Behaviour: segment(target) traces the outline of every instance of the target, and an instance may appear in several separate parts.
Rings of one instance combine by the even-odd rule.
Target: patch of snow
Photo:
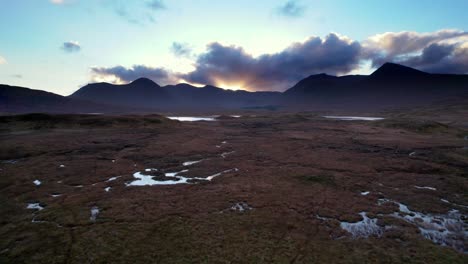
[[[232,117],[236,118],[240,118],[242,116],[240,115],[229,115]]]
[[[437,189],[433,187],[423,186],[413,186],[417,189],[425,189],[429,190],[436,191]]]
[[[61,164],[63,165],[58,166],[61,168],[65,168],[65,165]]]
[[[325,118],[329,119],[333,119],[345,121],[376,121],[385,119],[386,118],[376,117],[365,117],[347,116],[322,116]]]
[[[222,158],[225,158],[229,155],[235,153],[235,151],[230,151],[232,152],[225,152],[220,155]]]
[[[37,180],[36,179],[33,183],[37,186],[40,186],[42,184],[41,181]]]
[[[112,187],[106,187],[104,190],[107,192],[109,192],[111,188]]]
[[[190,166],[201,162],[204,160],[200,160],[196,161],[191,161],[185,162],[184,161],[183,166]]]
[[[367,213],[365,212],[361,212],[360,214],[363,218],[364,219],[360,221],[355,223],[343,222],[340,223],[340,227],[350,233],[354,239],[359,238],[366,238],[370,236],[381,236],[383,232],[383,228],[377,225],[377,220],[375,217],[374,219],[367,217]]]
[[[426,214],[419,212],[410,210],[407,206],[401,203],[386,199],[386,202],[391,202],[399,206],[399,212],[392,213],[392,216],[413,224],[418,227],[422,236],[437,244],[444,246],[449,246],[467,254],[468,250],[465,246],[464,242],[468,234],[468,223],[465,223],[466,216],[462,214],[457,210],[452,210],[445,214]]]
[[[81,185],[76,185],[72,187],[79,188],[83,188],[85,186]]]
[[[223,142],[220,143],[222,144],[227,144],[227,141],[223,141]]]
[[[370,194],[370,191],[365,191],[367,192],[361,192],[362,197],[363,196],[366,196]]]
[[[40,211],[44,209],[44,207],[43,207],[38,203],[29,203],[26,208],[27,209],[31,209]]]
[[[168,178],[175,178],[172,180],[156,180],[152,179],[156,176],[146,175],[141,172],[137,172],[132,175],[138,180],[126,184],[126,186],[142,186],[165,185],[188,184],[192,183],[189,181],[211,181],[215,178],[229,172],[234,171],[239,171],[236,167],[235,169],[226,170],[207,177],[192,177],[192,178],[181,176],[179,174],[188,172],[190,170],[184,170],[179,172],[175,172],[165,173],[164,176]]]
[[[115,163],[116,161],[117,160],[112,160],[112,163]]]
[[[3,160],[2,163],[9,164],[15,164],[19,162],[19,160]]]
[[[464,208],[468,208],[468,206],[459,204],[453,203],[445,199],[440,199],[442,202],[450,204],[455,206]]]
[[[62,194],[52,194],[51,196],[54,198],[62,196]]]
[[[199,117],[181,116],[170,116],[166,118],[168,118],[172,120],[177,120],[183,122],[189,122],[206,121],[216,121],[216,118],[214,117]]]
[[[109,182],[114,181],[121,177],[122,176],[115,176],[117,177],[112,177],[107,180],[106,182]]]
[[[93,206],[90,211],[91,212],[90,221],[95,222],[100,211],[98,207],[97,206]]]
[[[241,202],[237,203],[232,206],[231,206],[230,210],[235,211],[242,212],[252,210],[253,208],[245,202]]]
[[[417,153],[416,152],[412,152],[408,155],[411,157],[415,156]]]

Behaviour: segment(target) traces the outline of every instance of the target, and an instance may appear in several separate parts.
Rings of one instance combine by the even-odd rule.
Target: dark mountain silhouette
[[[121,112],[141,111],[141,109],[125,108],[118,106],[102,105],[83,100],[75,99],[66,97],[52,93],[39,90],[35,90],[27,88],[5,85],[0,85],[0,113],[26,113],[37,112],[60,113],[98,113]]]
[[[404,107],[419,105],[427,105],[439,101],[447,102],[453,99],[459,100],[468,98],[468,75],[431,74],[393,63],[386,63],[370,75],[331,76],[324,73],[310,76],[302,80],[284,93],[272,92],[254,92],[226,90],[213,86],[208,85],[200,88],[187,84],[170,85],[162,87],[150,80],[145,78],[138,79],[131,83],[123,85],[117,85],[106,83],[100,83],[88,84],[71,95],[66,97],[42,91],[4,85],[0,85],[0,111],[5,112],[141,112],[168,111],[196,111],[242,109],[288,109],[311,110],[315,109],[326,110],[343,110],[374,109]]]
[[[101,104],[118,105],[128,107],[153,108],[163,108],[170,103],[170,97],[164,89],[150,79],[140,78],[128,84],[122,85],[115,85],[107,83],[98,83],[88,84],[69,96],[69,98],[86,100]]]
[[[208,85],[204,87],[200,88],[187,84],[170,85],[162,87],[147,78],[142,78],[125,85],[115,85],[107,83],[102,83],[90,84],[80,89],[69,97],[101,103],[126,106],[139,106],[159,110],[191,110],[230,109],[261,105],[265,102],[273,102],[278,100],[281,94],[276,92],[254,92],[226,90],[216,87]]]
[[[283,104],[296,108],[309,108],[331,109],[335,108],[364,109],[403,107],[428,104],[442,100],[468,96],[468,75],[435,74],[431,74],[393,63],[386,63],[369,76],[360,75],[336,77],[323,74],[313,75],[299,82],[283,94]]]

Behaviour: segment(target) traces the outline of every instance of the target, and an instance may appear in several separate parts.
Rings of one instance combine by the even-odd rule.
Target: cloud
[[[359,70],[361,66],[370,62],[374,64],[373,68],[380,67],[385,61],[394,62],[432,73],[468,73],[468,36],[466,32],[455,30],[442,30],[429,33],[405,32],[394,33],[390,32],[373,36],[361,42],[355,41],[339,34],[332,33],[324,37],[311,37],[301,42],[293,43],[283,50],[276,53],[254,56],[242,47],[233,45],[226,45],[216,42],[208,44],[206,50],[195,56],[189,46],[184,43],[174,42],[171,47],[171,51],[177,56],[187,56],[193,60],[194,69],[188,72],[180,73],[161,68],[136,65],[129,68],[118,66],[109,68],[101,67],[92,68],[93,81],[108,81],[116,83],[127,83],[141,77],[147,77],[161,84],[174,84],[181,81],[197,84],[210,84],[225,88],[233,87],[240,87],[247,90],[266,91],[274,90],[282,91],[292,86],[302,79],[313,74],[324,73],[335,75],[342,75]]]
[[[147,1],[147,6],[152,9],[155,10],[159,10],[166,9],[166,7],[162,0],[152,0],[148,2]]]
[[[67,41],[69,42],[64,42],[61,48],[66,52],[70,53],[79,52],[81,49],[81,47],[79,43],[75,41]]]
[[[177,42],[173,42],[170,48],[170,50],[175,56],[180,57],[190,57],[192,53],[192,49],[189,44],[185,43]]]
[[[4,57],[0,56],[0,65],[5,64],[7,64],[7,61]]]
[[[171,72],[163,68],[144,66],[146,65],[135,65],[130,68],[128,68],[121,66],[117,66],[108,68],[104,67],[91,67],[92,80],[97,82],[101,81],[105,81],[114,83],[119,84],[128,83],[142,77],[148,78],[152,80],[161,85],[165,85],[174,83],[178,81],[177,77]]]
[[[468,47],[463,47],[463,45],[457,44],[441,44],[433,43],[423,49],[422,53],[418,55],[410,56],[398,61],[399,63],[428,72],[435,73],[443,73],[464,74],[468,73]]]
[[[362,44],[365,48],[364,57],[372,60],[372,63],[374,67],[380,66],[383,62],[390,61],[397,61],[414,53],[418,53],[433,44],[451,42],[459,40],[468,37],[468,32],[465,31],[445,29],[434,32],[426,33],[421,33],[408,31],[398,32],[388,32],[370,37]]]
[[[306,9],[306,7],[300,4],[299,3],[298,1],[294,0],[290,0],[278,7],[277,6],[276,12],[280,15],[282,16],[294,18],[299,17],[303,15]]]
[[[360,58],[361,45],[357,42],[333,33],[324,38],[312,37],[303,42],[294,43],[284,50],[275,54],[265,54],[258,57],[254,57],[245,51],[242,47],[232,46],[225,46],[216,42],[209,44],[206,52],[198,56],[195,64],[196,70],[179,76],[183,79],[193,83],[223,85],[229,86],[234,84],[250,90],[284,90],[303,78],[315,73],[325,72],[331,74],[341,74],[349,72],[358,66]]]
[[[64,4],[65,2],[65,0],[50,0],[51,3],[56,4]]]
[[[155,11],[160,11],[166,9],[166,6],[162,0],[131,1],[117,0],[101,0],[104,7],[114,11],[118,16],[125,20],[129,23],[137,25],[143,26],[149,23],[155,23],[156,21],[154,15]],[[136,3],[132,3],[131,9],[128,4],[131,2],[138,2]]]

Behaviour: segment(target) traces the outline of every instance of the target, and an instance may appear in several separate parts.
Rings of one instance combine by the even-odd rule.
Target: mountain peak
[[[370,75],[373,77],[400,77],[415,76],[426,75],[427,73],[409,67],[394,63],[393,63],[388,62],[384,64],[374,72]]]
[[[159,85],[150,79],[146,78],[140,78],[135,80],[130,84],[141,86],[159,86]]]

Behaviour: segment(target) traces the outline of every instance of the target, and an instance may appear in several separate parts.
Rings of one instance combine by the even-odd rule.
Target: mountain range
[[[9,113],[40,112],[63,112],[74,113],[97,112],[131,112],[232,110],[271,107],[275,108],[308,110],[319,109],[323,110],[346,109],[376,109],[402,107],[409,107],[417,105],[425,105],[444,100],[464,98],[468,98],[468,75],[438,74],[431,74],[393,63],[386,63],[370,75],[353,75],[337,77],[325,74],[311,75],[284,92],[255,92],[226,90],[209,85],[200,88],[187,84],[170,85],[162,87],[149,79],[141,78],[124,85],[117,85],[106,83],[98,83],[88,84],[69,96],[63,96],[43,91],[5,85],[0,85],[0,112]]]

